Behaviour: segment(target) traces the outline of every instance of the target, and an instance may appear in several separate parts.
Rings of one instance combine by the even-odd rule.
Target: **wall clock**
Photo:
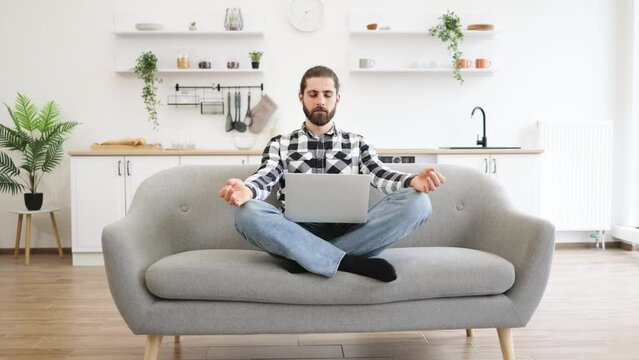
[[[300,31],[307,32],[315,31],[321,27],[324,17],[324,6],[322,0],[292,0],[289,7],[288,14],[288,19],[293,27]]]

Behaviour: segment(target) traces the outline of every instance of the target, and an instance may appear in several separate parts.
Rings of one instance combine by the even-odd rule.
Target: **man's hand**
[[[239,207],[240,206],[252,198],[252,191],[244,184],[242,180],[235,178],[226,180],[226,185],[219,190],[218,195],[231,205]]]
[[[423,169],[420,173],[411,180],[410,185],[412,187],[416,190],[420,192],[429,192],[434,191],[438,187],[445,183],[446,180],[444,176],[440,173],[433,167],[428,167]]]

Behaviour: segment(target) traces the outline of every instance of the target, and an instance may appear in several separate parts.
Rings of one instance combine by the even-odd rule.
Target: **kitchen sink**
[[[472,149],[476,150],[489,149],[521,149],[521,147],[498,147],[490,146],[486,147],[476,146],[470,146],[462,147],[464,146],[461,146],[457,147],[440,147],[440,149],[463,150]]]

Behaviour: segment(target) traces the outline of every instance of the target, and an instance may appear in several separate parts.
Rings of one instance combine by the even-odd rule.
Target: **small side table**
[[[10,213],[18,214],[17,232],[15,246],[14,258],[18,258],[21,236],[22,224],[23,216],[26,215],[25,245],[25,265],[29,265],[30,253],[31,217],[35,214],[49,213],[52,225],[57,242],[58,252],[60,257],[63,258],[64,256],[61,245],[60,237],[55,218],[54,212],[61,210],[60,208],[48,208],[44,207],[39,210],[29,210],[25,209],[13,210],[9,210]]]

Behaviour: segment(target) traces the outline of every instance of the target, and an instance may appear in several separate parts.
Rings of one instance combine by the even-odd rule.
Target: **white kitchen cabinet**
[[[179,156],[71,156],[71,199],[72,221],[72,245],[74,265],[83,263],[81,253],[101,253],[101,237],[102,229],[107,225],[125,216],[135,192],[142,181],[151,175],[165,169],[179,165]]]
[[[139,185],[148,177],[162,170],[179,166],[179,156],[125,156],[124,163],[125,176],[126,184],[125,188],[126,192],[126,209],[128,210]]]
[[[471,167],[487,174],[496,180],[506,191],[510,200],[517,209],[523,212],[533,215],[539,215],[540,179],[540,158],[538,154],[440,154],[437,158],[437,163],[442,164],[451,164]]]

